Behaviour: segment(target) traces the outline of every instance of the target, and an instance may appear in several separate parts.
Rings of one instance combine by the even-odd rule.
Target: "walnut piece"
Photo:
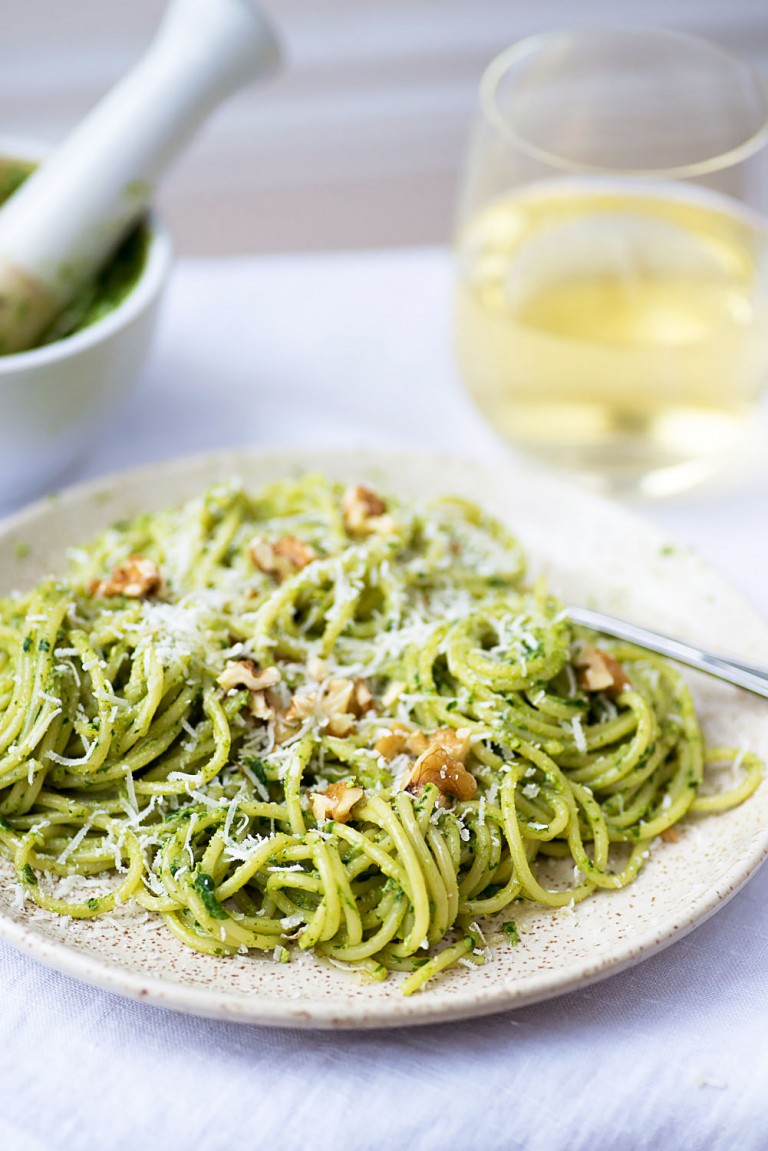
[[[242,660],[228,664],[216,681],[223,690],[228,691],[241,687],[247,688],[249,692],[248,711],[254,718],[267,722],[275,717],[280,702],[278,697],[270,690],[280,682],[281,674],[278,668],[274,666],[259,670],[252,660]]]
[[[324,712],[329,715],[347,713],[353,715],[353,708],[354,684],[352,680],[340,677],[328,679],[325,683],[321,698]]]
[[[131,598],[144,598],[163,591],[163,578],[159,567],[155,562],[140,556],[131,556],[124,564],[116,566],[108,579],[91,581],[89,588],[90,594],[103,597],[124,596]]]
[[[248,712],[257,719],[267,722],[275,717],[279,704],[279,699],[270,689],[280,682],[281,674],[278,668],[273,666],[260,671],[251,659],[229,663],[217,679],[217,683],[226,691],[242,687],[249,690]]]
[[[392,759],[408,750],[408,743],[410,734],[409,730],[399,725],[382,731],[374,743],[374,750],[388,760]]]
[[[285,728],[285,735],[289,734],[290,729],[298,729],[304,721],[314,715],[317,709],[317,692],[300,695],[294,695],[287,710],[281,718],[281,723]]]
[[[376,701],[365,680],[358,676],[353,682],[352,709],[355,715],[359,718],[370,710],[376,710]]]
[[[354,538],[374,534],[390,534],[395,528],[395,522],[391,516],[386,513],[386,504],[377,494],[362,485],[354,485],[346,489],[342,497],[341,506],[344,525],[348,534]]]
[[[287,711],[281,718],[277,737],[279,742],[287,738],[309,718],[315,716],[322,720],[329,734],[338,737],[344,737],[352,730],[358,718],[375,706],[375,700],[365,681],[360,678],[352,680],[340,677],[326,679],[319,690],[302,695],[294,695]]]
[[[423,731],[417,730],[410,733],[407,742],[407,749],[410,754],[417,757],[423,754],[430,746],[429,739]]]
[[[338,738],[342,738],[348,735],[353,729],[355,725],[355,718],[353,714],[348,712],[337,712],[328,715],[326,729],[330,735]]]
[[[276,576],[281,581],[301,570],[317,558],[317,553],[312,547],[297,537],[290,535],[286,535],[273,543],[265,538],[258,536],[253,539],[248,546],[248,555],[255,566],[265,573]]]
[[[465,765],[470,752],[470,729],[465,727],[456,729],[447,727],[437,729],[427,737],[428,747],[438,747],[443,749],[455,760]]]
[[[268,690],[263,690],[250,693],[248,705],[248,710],[253,717],[267,722],[276,717],[279,707],[279,698],[272,692]]]
[[[329,785],[325,792],[311,792],[309,796],[311,808],[317,821],[321,822],[331,819],[341,823],[347,823],[353,807],[364,795],[364,789],[344,781]]]
[[[607,653],[585,644],[576,654],[573,661],[575,666],[580,669],[579,684],[586,692],[603,691],[612,696],[618,696],[630,685],[628,677],[617,660]]]
[[[678,830],[675,826],[670,826],[661,832],[661,839],[667,843],[677,843],[680,838],[680,834]]]
[[[448,727],[439,728],[428,735],[419,730],[411,730],[399,724],[381,734],[374,744],[374,749],[388,760],[406,752],[415,756],[420,756],[430,748],[441,747],[454,759],[464,765],[470,753],[470,728],[455,729]]]
[[[444,797],[451,796],[463,801],[472,799],[477,790],[477,784],[475,779],[459,760],[453,758],[443,746],[435,745],[419,756],[407,777],[404,785],[406,790],[418,796],[429,783],[434,784]]]
[[[281,673],[277,667],[269,667],[260,671],[251,659],[228,663],[224,670],[217,679],[218,685],[227,691],[240,687],[246,688],[252,692],[259,692],[276,685],[281,679]]]

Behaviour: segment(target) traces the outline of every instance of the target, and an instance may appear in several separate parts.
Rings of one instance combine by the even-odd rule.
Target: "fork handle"
[[[736,657],[698,647],[680,640],[590,609],[579,607],[568,607],[568,617],[572,622],[620,639],[633,643],[750,691],[768,699],[768,667],[750,663]]]

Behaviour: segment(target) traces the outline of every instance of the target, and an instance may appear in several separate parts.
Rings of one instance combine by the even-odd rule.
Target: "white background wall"
[[[289,62],[280,80],[238,96],[214,118],[169,178],[161,198],[181,251],[200,253],[373,246],[440,241],[448,238],[457,178],[480,73],[494,53],[521,36],[562,26],[655,24],[695,31],[715,38],[768,69],[768,0],[263,0],[284,38]],[[141,52],[162,12],[163,0],[0,0],[0,132],[21,133],[53,141],[61,137]]]

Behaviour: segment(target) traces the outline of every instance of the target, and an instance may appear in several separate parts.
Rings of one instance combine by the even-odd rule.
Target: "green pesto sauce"
[[[126,297],[138,281],[145,266],[149,240],[149,232],[146,222],[140,222],[121,243],[108,263],[94,279],[84,285],[75,297],[55,319],[38,342],[38,347],[65,338],[88,327],[115,309]],[[6,201],[34,170],[35,164],[16,160],[0,159],[0,204]]]

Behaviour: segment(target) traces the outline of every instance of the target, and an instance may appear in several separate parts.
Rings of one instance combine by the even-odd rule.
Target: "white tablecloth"
[[[376,1151],[380,1148],[599,1151],[604,1148],[765,1151],[768,1134],[768,868],[712,919],[672,947],[628,972],[539,1006],[466,1023],[378,1033],[304,1033],[243,1027],[186,1017],[91,990],[0,945],[0,1149],[7,1151],[262,1148]],[[77,478],[176,454],[235,444],[317,443],[421,446],[487,456],[501,449],[461,394],[451,355],[449,259],[441,250],[183,263],[175,273],[153,358],[134,397]],[[744,490],[647,507],[644,514],[701,551],[768,613],[766,515],[768,480],[761,478]]]

